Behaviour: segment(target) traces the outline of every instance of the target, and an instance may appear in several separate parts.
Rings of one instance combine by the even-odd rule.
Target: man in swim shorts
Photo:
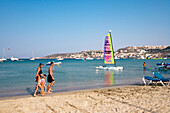
[[[53,70],[54,62],[51,62],[51,66],[49,67],[48,74],[49,72],[48,77],[47,79],[49,83],[48,86],[48,93],[52,93],[53,89],[52,91],[52,88],[55,82],[54,79],[53,74]]]

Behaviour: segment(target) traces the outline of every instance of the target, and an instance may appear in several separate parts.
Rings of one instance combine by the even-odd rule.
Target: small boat
[[[74,59],[79,60],[82,58],[77,57]]]
[[[165,65],[165,63],[161,62],[163,63],[158,63],[155,65]]]
[[[4,57],[0,58],[0,62],[6,61],[7,59],[5,57],[5,48],[3,48],[3,56]]]
[[[0,57],[0,62],[6,61],[8,59],[6,59],[2,57],[1,59]]]
[[[104,52],[104,63],[109,65],[105,66],[107,65],[101,65],[96,67],[96,69],[109,70],[123,70],[123,67],[117,66],[116,65],[114,54],[113,46],[112,41],[111,34],[111,30],[109,30],[109,34],[105,37]]]
[[[20,59],[16,58],[14,58],[13,56],[9,59],[12,61],[18,61]]]
[[[95,59],[100,60],[102,58],[97,58]]]
[[[34,60],[35,60],[34,56],[34,52],[32,50],[32,57],[29,59],[33,61]]]
[[[60,61],[65,59],[61,57],[56,60],[60,60]]]
[[[166,65],[168,66],[159,66],[158,69],[161,70],[165,70],[170,69],[170,65]]]
[[[86,60],[93,60],[94,58],[87,57]]]
[[[54,62],[54,65],[59,65],[63,63],[60,62]],[[46,63],[46,65],[51,65],[51,62],[47,62],[49,63]]]
[[[170,69],[170,63],[165,63],[161,62],[163,63],[157,63],[159,71],[160,70],[165,70]]]
[[[35,60],[35,58],[30,58],[30,60]]]

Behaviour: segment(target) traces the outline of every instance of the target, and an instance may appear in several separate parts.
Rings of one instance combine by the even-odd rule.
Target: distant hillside
[[[134,46],[128,46],[130,47],[121,48],[116,51],[119,52],[119,53],[123,51],[126,51],[127,53],[131,53],[140,52],[138,51],[143,50],[147,52],[148,53],[166,53],[170,51],[170,46],[138,46],[140,47]]]
[[[118,58],[136,58],[143,59],[147,57],[148,58],[157,58],[164,57],[169,58],[170,56],[170,46],[128,46],[130,47],[121,48],[115,51],[115,57]],[[104,51],[102,50],[87,50],[85,51],[73,53],[59,53],[50,55],[43,57],[40,58],[61,58],[59,57],[68,58],[82,58],[83,54],[86,57],[98,58],[100,59],[104,57]]]
[[[150,49],[146,50],[147,52],[152,54],[152,53],[156,54],[154,53],[170,53],[170,46],[164,49]]]
[[[101,58],[101,56],[104,57],[102,56],[104,53],[104,51],[100,50],[85,50],[87,51],[83,51],[74,53],[60,53],[49,55],[41,58],[61,58],[59,57],[68,58],[82,58],[83,54],[85,57],[93,57],[98,58],[96,57]]]
[[[117,50],[118,55],[121,56],[123,54],[129,54],[127,55],[131,54],[129,53],[134,54],[134,56],[132,56],[137,58],[143,56],[144,58],[149,56],[153,56],[151,58],[155,57],[153,58],[165,57],[169,57],[170,55],[170,46],[139,46],[141,47],[134,46],[131,46],[123,48]],[[125,57],[128,58],[130,57]]]

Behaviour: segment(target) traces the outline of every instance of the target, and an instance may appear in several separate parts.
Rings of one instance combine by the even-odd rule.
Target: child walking
[[[46,74],[44,74],[42,79],[41,80],[42,91],[43,89],[42,93],[43,91],[43,95],[46,93],[47,89],[46,85],[44,84],[46,84],[45,77],[46,79]],[[44,91],[44,89],[45,89],[45,90]]]

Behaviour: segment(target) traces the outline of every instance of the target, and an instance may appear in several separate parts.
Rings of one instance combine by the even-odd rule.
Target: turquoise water
[[[119,66],[123,66],[124,67],[123,71],[112,71],[96,70],[95,67],[99,65],[103,64],[103,60],[84,61],[80,60],[71,60],[67,59],[69,60],[63,60],[61,65],[59,66],[54,66],[53,69],[54,76],[55,80],[55,84],[53,87],[55,92],[70,91],[82,89],[86,89],[104,87],[123,85],[136,84],[143,84],[142,79],[140,79],[144,76],[152,76],[152,72],[159,71],[156,69],[156,63],[159,63],[163,61],[163,62],[170,63],[170,60],[144,60],[126,59],[122,59],[116,60],[117,65]],[[21,95],[30,95],[33,93],[35,86],[36,83],[34,82],[36,73],[36,71],[40,62],[44,63],[45,64],[50,61],[54,61],[56,62],[58,61],[53,59],[49,60],[50,59],[46,60],[38,60],[32,61],[28,60],[20,61],[8,61],[1,63],[0,64],[0,97],[8,96]],[[170,70],[166,71],[160,71],[160,73],[164,76],[168,78],[170,78]],[[44,74],[48,74],[48,67],[50,67],[45,65],[42,69]],[[143,62],[146,62],[146,65],[150,67],[144,71],[143,68]],[[47,82],[46,87],[48,84]]]

